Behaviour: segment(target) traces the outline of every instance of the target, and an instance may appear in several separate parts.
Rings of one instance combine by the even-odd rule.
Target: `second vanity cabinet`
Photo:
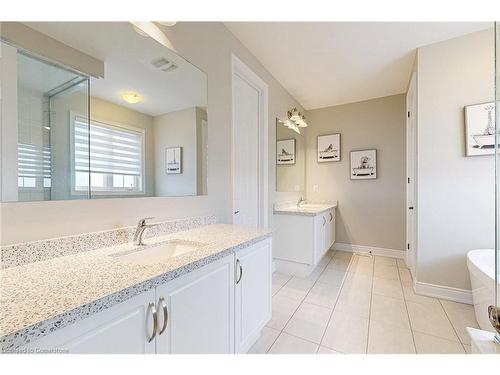
[[[245,353],[258,338],[262,329],[271,317],[272,260],[271,249],[271,238],[267,238],[155,288],[138,295],[68,326],[47,335],[29,344],[25,348],[32,351],[52,349],[56,348],[69,353],[110,353],[123,354],[142,353],[146,354],[217,353]]]

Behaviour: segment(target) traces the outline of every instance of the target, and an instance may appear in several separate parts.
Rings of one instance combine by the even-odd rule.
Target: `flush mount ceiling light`
[[[121,95],[122,99],[131,104],[135,104],[143,101],[143,96],[138,93],[131,91],[125,91],[127,92],[123,92],[119,95]]]
[[[177,22],[175,21],[155,21],[159,24],[163,26],[170,27],[174,26]]]

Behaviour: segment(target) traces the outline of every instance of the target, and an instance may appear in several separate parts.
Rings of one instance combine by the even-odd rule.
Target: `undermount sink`
[[[208,245],[204,243],[177,239],[173,239],[163,242],[149,245],[147,244],[140,246],[134,246],[134,248],[116,253],[109,254],[110,257],[117,258],[121,261],[142,264],[150,264],[164,261],[171,258],[197,250]]]

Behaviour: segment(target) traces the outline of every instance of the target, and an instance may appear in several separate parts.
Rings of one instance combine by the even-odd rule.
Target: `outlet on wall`
[[[319,185],[313,185],[313,190],[314,192],[318,192],[319,190]]]

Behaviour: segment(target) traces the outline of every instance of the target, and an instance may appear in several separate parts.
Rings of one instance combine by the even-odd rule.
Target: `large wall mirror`
[[[276,192],[297,192],[305,190],[305,142],[304,129],[299,129],[303,133],[299,133],[288,127],[280,119],[276,119]]]
[[[2,104],[1,192],[3,201],[29,201],[97,198],[207,195],[207,141],[208,135],[207,112],[207,75],[183,58],[146,35],[128,22],[28,22],[24,23],[11,23],[3,28],[0,57]],[[29,48],[35,39],[37,44]]]

